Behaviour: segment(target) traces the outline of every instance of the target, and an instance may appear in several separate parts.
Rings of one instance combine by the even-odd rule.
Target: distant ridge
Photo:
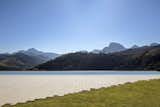
[[[25,70],[31,68],[35,66],[46,62],[59,56],[59,54],[51,53],[47,53],[40,51],[37,50],[33,48],[27,50],[26,51],[22,50],[14,53],[12,54],[0,54],[0,70]]]
[[[151,43],[150,46],[156,46],[160,45],[159,43]]]
[[[83,53],[79,52],[63,55],[59,57],[54,60],[51,60],[46,63],[39,65],[32,69],[35,70],[160,70],[160,45],[156,45],[158,46],[146,46],[137,48],[133,48],[118,52],[106,54],[102,53],[98,54],[90,53]]]
[[[102,53],[106,54],[111,53],[123,51],[129,49],[133,49],[137,48],[144,47],[144,46],[133,45],[132,47],[128,48],[127,48],[121,44],[120,43],[112,42],[110,44],[102,49],[95,49],[92,51],[90,52],[93,53],[97,54]],[[152,43],[148,46],[156,46],[160,45],[159,43]]]
[[[10,54],[8,53],[0,54],[0,70],[160,70],[160,44],[158,43],[152,43],[149,45],[143,46],[139,46],[135,45],[130,48],[125,47],[119,43],[112,42],[109,45],[102,49],[96,49],[90,52],[89,52],[85,50],[67,54],[62,55],[54,53],[40,51],[34,48],[31,48],[27,50],[23,50]]]
[[[17,53],[21,53],[31,56],[41,57],[42,59],[47,60],[53,59],[59,56],[59,54],[55,53],[43,52],[38,50],[34,48],[31,48],[25,51],[25,50],[18,51]]]

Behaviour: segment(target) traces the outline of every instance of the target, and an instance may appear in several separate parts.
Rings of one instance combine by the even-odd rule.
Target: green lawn
[[[7,106],[7,104],[1,107],[160,107],[160,79],[156,80],[140,81],[139,82],[131,83],[127,83],[123,85],[113,86],[108,88],[92,89],[89,91],[84,91],[77,93],[69,94],[62,96],[58,96],[42,99],[38,99],[34,101],[29,101],[25,103],[19,103],[15,105],[12,106],[8,104]]]

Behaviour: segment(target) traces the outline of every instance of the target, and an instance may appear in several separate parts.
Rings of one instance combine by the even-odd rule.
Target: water
[[[156,71],[0,71],[0,75],[142,75],[146,74],[144,75],[151,75],[149,74],[154,75],[160,74],[160,72]]]
[[[113,85],[122,84],[126,82],[134,82],[140,80],[144,80],[160,78],[160,72],[154,71],[48,71],[39,71],[41,72],[35,71],[4,71],[0,72],[0,105],[2,105],[6,103],[10,103],[14,104],[18,102],[24,102],[29,100],[33,100],[37,98],[44,98],[49,96],[58,95],[63,95],[69,93],[78,92],[82,90],[89,90],[90,88],[94,88],[107,87]]]

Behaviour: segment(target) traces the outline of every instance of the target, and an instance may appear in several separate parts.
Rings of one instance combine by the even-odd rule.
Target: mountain
[[[100,53],[102,54],[86,53],[78,53],[80,52],[74,53],[66,54],[59,57],[53,60],[51,60],[43,64],[41,64],[32,69],[35,70],[160,70],[160,45],[156,46],[146,46],[138,48],[132,49],[128,49],[123,51],[112,53],[106,54]],[[116,44],[116,46],[121,47],[121,49],[125,49],[121,46]],[[112,46],[108,46],[111,47],[115,47],[114,43]]]
[[[105,53],[110,53],[122,51],[126,49],[124,46],[119,43],[111,42],[113,43],[110,43],[108,47],[103,48],[102,52]]]
[[[139,46],[135,45],[134,45],[130,48],[132,49],[139,48]]]
[[[102,53],[102,51],[97,49],[93,49],[95,50],[91,51],[91,53],[98,54]]]
[[[151,43],[150,46],[155,46],[160,45],[159,43]]]
[[[95,49],[92,51],[90,52],[93,53],[97,54],[104,53],[105,54],[117,52],[126,50],[126,48],[122,45],[120,43],[112,42],[108,45],[110,46],[105,47],[101,50],[99,49]]]
[[[59,54],[53,53],[51,53],[39,51],[33,48],[29,49],[25,51],[23,50],[16,53],[21,53],[25,54],[29,56],[33,56],[40,57],[42,59],[47,61],[48,60],[53,59],[59,56]]]
[[[52,53],[45,53],[37,50],[33,48],[30,48],[32,49],[28,49],[27,51],[21,51],[11,54],[0,54],[0,70],[23,70],[31,68],[35,66],[46,62],[59,56],[58,54]]]
[[[37,57],[29,56],[22,53],[17,53],[9,55],[7,57],[3,56],[5,55],[0,55],[0,57],[5,57],[5,58],[0,59],[0,66],[1,64],[0,69],[3,70],[9,70],[11,68],[13,69],[11,70],[26,69],[34,66],[45,62],[44,60]]]
[[[125,48],[124,46],[119,43],[113,42],[112,42],[108,45],[110,46],[105,47],[102,49],[95,49],[92,51],[91,52],[91,53],[98,54],[102,53],[106,54],[111,53],[123,51],[128,49],[132,49],[139,48],[139,46],[135,45],[133,45],[133,46],[129,48]],[[157,43],[152,43],[151,46],[155,46],[159,44]]]

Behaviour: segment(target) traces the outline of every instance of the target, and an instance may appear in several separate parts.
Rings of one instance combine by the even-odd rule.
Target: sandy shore
[[[0,105],[2,105],[6,103],[9,103],[14,104],[18,102],[24,102],[28,100],[33,100],[37,98],[44,98],[49,96],[58,95],[63,95],[68,93],[77,92],[83,90],[87,90],[91,88],[95,88],[106,87],[113,85],[122,84],[126,82],[134,82],[140,80],[144,80],[160,78],[160,75],[0,75]]]

